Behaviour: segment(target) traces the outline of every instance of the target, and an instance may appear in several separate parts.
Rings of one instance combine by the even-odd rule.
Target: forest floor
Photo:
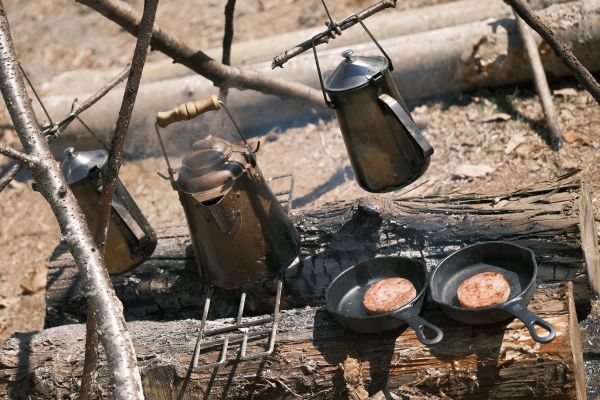
[[[430,100],[414,108],[411,113],[435,149],[429,169],[418,181],[399,192],[383,195],[390,197],[459,193],[504,193],[557,177],[573,168],[582,169],[580,177],[590,183],[597,217],[600,212],[600,106],[570,78],[552,84],[560,122],[566,141],[560,151],[554,153],[541,137],[545,132],[540,105],[531,86],[514,86],[457,95],[451,98]],[[101,68],[123,65],[129,61],[135,42],[130,36],[90,10],[70,0],[43,2],[32,0],[4,0],[19,56],[37,86],[61,72],[78,68]],[[47,260],[60,239],[60,233],[49,207],[38,193],[31,191],[31,180],[14,181],[0,196],[0,342],[14,332],[42,329],[45,309],[44,293]],[[266,177],[293,171],[296,179],[294,208],[315,207],[326,202],[351,199],[369,195],[355,183],[337,122],[332,119],[282,131],[269,131],[258,137],[262,144],[257,159]],[[235,40],[246,40],[316,25],[323,21],[319,0],[281,0],[241,1],[237,4]],[[185,219],[175,192],[155,172],[165,172],[164,160],[157,158],[146,158],[125,162],[120,177],[152,225],[184,223]],[[194,15],[195,3],[180,0],[161,3],[157,19],[159,24],[189,39],[194,47],[205,48],[218,46],[222,39],[222,0],[203,1],[203,9]],[[363,0],[331,1],[334,14],[344,15],[370,2]],[[19,145],[9,120],[0,120],[0,144]],[[412,0],[399,3],[399,7],[409,8],[438,3],[442,1]],[[149,60],[160,60],[160,54],[151,53]],[[134,7],[140,7],[141,0],[129,1]]]

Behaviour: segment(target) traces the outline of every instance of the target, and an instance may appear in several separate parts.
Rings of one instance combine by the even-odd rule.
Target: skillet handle
[[[412,307],[408,307],[406,310],[402,310],[391,314],[393,318],[401,320],[408,324],[414,331],[418,339],[425,345],[431,345],[436,344],[441,341],[443,337],[443,333],[440,328],[424,319],[417,314]],[[436,337],[429,339],[425,336],[423,328],[427,328],[435,333]]]
[[[536,342],[543,343],[549,343],[556,337],[556,330],[553,325],[545,321],[527,309],[525,305],[519,301],[519,302],[512,303],[502,308],[506,311],[512,314],[524,323],[529,331],[531,336]],[[539,336],[534,327],[538,326],[546,330],[548,334],[544,336]]]

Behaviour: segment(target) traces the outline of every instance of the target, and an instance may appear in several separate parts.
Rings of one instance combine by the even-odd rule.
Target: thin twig
[[[191,48],[186,42],[155,25],[151,43],[152,49],[159,51],[172,58],[175,62],[180,63],[210,80],[217,86],[224,84],[241,89],[249,89],[284,98],[291,98],[303,101],[320,108],[324,108],[321,92],[307,85],[281,79],[267,77],[264,73],[225,65],[213,59],[200,50]],[[82,4],[88,6],[119,25],[135,37],[138,31],[140,16],[125,2],[118,0],[76,0]]]
[[[127,65],[118,75],[104,85],[91,96],[75,108],[59,122],[55,125],[59,131],[62,131],[78,116],[93,105],[120,83],[126,79],[130,70],[130,65]]]
[[[109,378],[114,388],[114,397],[121,399],[143,399],[142,385],[134,349],[123,317],[122,306],[117,298],[109,278],[103,258],[96,248],[82,212],[59,167],[50,150],[48,143],[41,130],[25,88],[23,77],[18,65],[4,5],[0,2],[0,89],[16,131],[26,153],[38,157],[39,163],[33,167],[32,172],[38,190],[50,205],[60,227],[62,234],[78,268],[87,294],[88,305],[94,309],[108,365]]]
[[[578,80],[600,105],[600,85],[588,70],[582,65],[569,48],[556,34],[553,30],[544,23],[537,14],[535,14],[527,4],[522,0],[504,0],[521,18],[545,40],[552,49],[557,57],[570,69]]]
[[[229,66],[231,58],[231,49],[234,33],[234,15],[236,0],[228,0],[224,10],[225,17],[222,56],[222,64]],[[228,89],[227,83],[220,85],[219,92],[219,97],[222,102],[227,103]]]
[[[522,40],[533,74],[535,86],[540,99],[548,130],[548,139],[553,150],[558,150],[562,144],[562,136],[555,108],[552,100],[552,96],[536,44],[530,29],[524,21],[515,13],[518,30]]]
[[[86,330],[85,355],[80,389],[79,392],[79,400],[87,400],[92,398],[92,389],[94,384],[96,367],[98,362],[98,339],[97,324],[92,307],[87,307]]]
[[[23,168],[22,164],[18,163],[14,163],[9,169],[1,179],[0,177],[0,191],[1,193],[22,169]]]
[[[321,44],[328,43],[330,39],[335,38],[336,32],[340,32],[350,28],[359,22],[359,20],[363,20],[379,12],[388,8],[394,8],[398,0],[383,0],[363,10],[357,14],[352,15],[333,25],[330,22],[327,29],[317,34],[311,38],[275,56],[271,66],[272,68],[281,67],[292,58],[299,55],[313,47],[313,38],[315,46]]]
[[[0,154],[13,159],[17,161],[30,169],[34,167],[39,165],[40,163],[39,157],[33,156],[10,147],[0,147]]]
[[[143,12],[138,37],[120,110],[105,169],[103,171],[103,185],[94,238],[99,251],[104,254],[112,206],[112,198],[114,194],[121,164],[123,149],[141,78],[151,37],[158,4],[158,0],[145,0]],[[87,320],[84,371],[80,393],[80,398],[90,399],[98,355],[96,320],[93,311],[89,311]]]

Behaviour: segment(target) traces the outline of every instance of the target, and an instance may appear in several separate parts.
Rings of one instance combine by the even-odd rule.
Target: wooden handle
[[[213,111],[221,109],[218,97],[214,94],[210,98],[182,104],[177,107],[167,111],[159,112],[156,115],[156,121],[159,126],[163,128],[174,122],[189,120],[208,111]]]

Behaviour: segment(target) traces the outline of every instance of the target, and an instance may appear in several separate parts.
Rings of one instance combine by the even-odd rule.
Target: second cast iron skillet
[[[407,324],[414,330],[417,337],[424,345],[432,345],[442,340],[443,334],[439,328],[419,316],[423,303],[428,283],[426,266],[420,262],[409,258],[399,257],[379,257],[358,264],[344,271],[332,281],[326,293],[326,305],[329,312],[334,315],[340,324],[352,330],[363,333],[377,333],[398,328]],[[363,305],[363,297],[367,289],[376,282],[383,278],[407,278],[415,287],[417,294],[414,299],[402,307],[389,313],[374,315],[368,314]],[[424,333],[423,328],[427,328],[436,335],[432,338],[427,338]]]
[[[534,340],[541,343],[547,343],[553,340],[556,334],[555,328],[550,324],[528,310],[527,305],[533,296],[536,285],[537,265],[534,254],[530,249],[508,242],[497,241],[476,244],[466,247],[452,254],[443,260],[431,275],[430,280],[431,297],[449,317],[465,324],[484,324],[500,322],[516,317],[525,324]],[[457,298],[457,289],[463,281],[481,272],[497,272],[502,274],[509,283],[511,292],[507,301],[493,306],[477,308],[466,308],[461,306]],[[548,332],[545,336],[540,336],[536,331],[535,326],[541,327]]]

